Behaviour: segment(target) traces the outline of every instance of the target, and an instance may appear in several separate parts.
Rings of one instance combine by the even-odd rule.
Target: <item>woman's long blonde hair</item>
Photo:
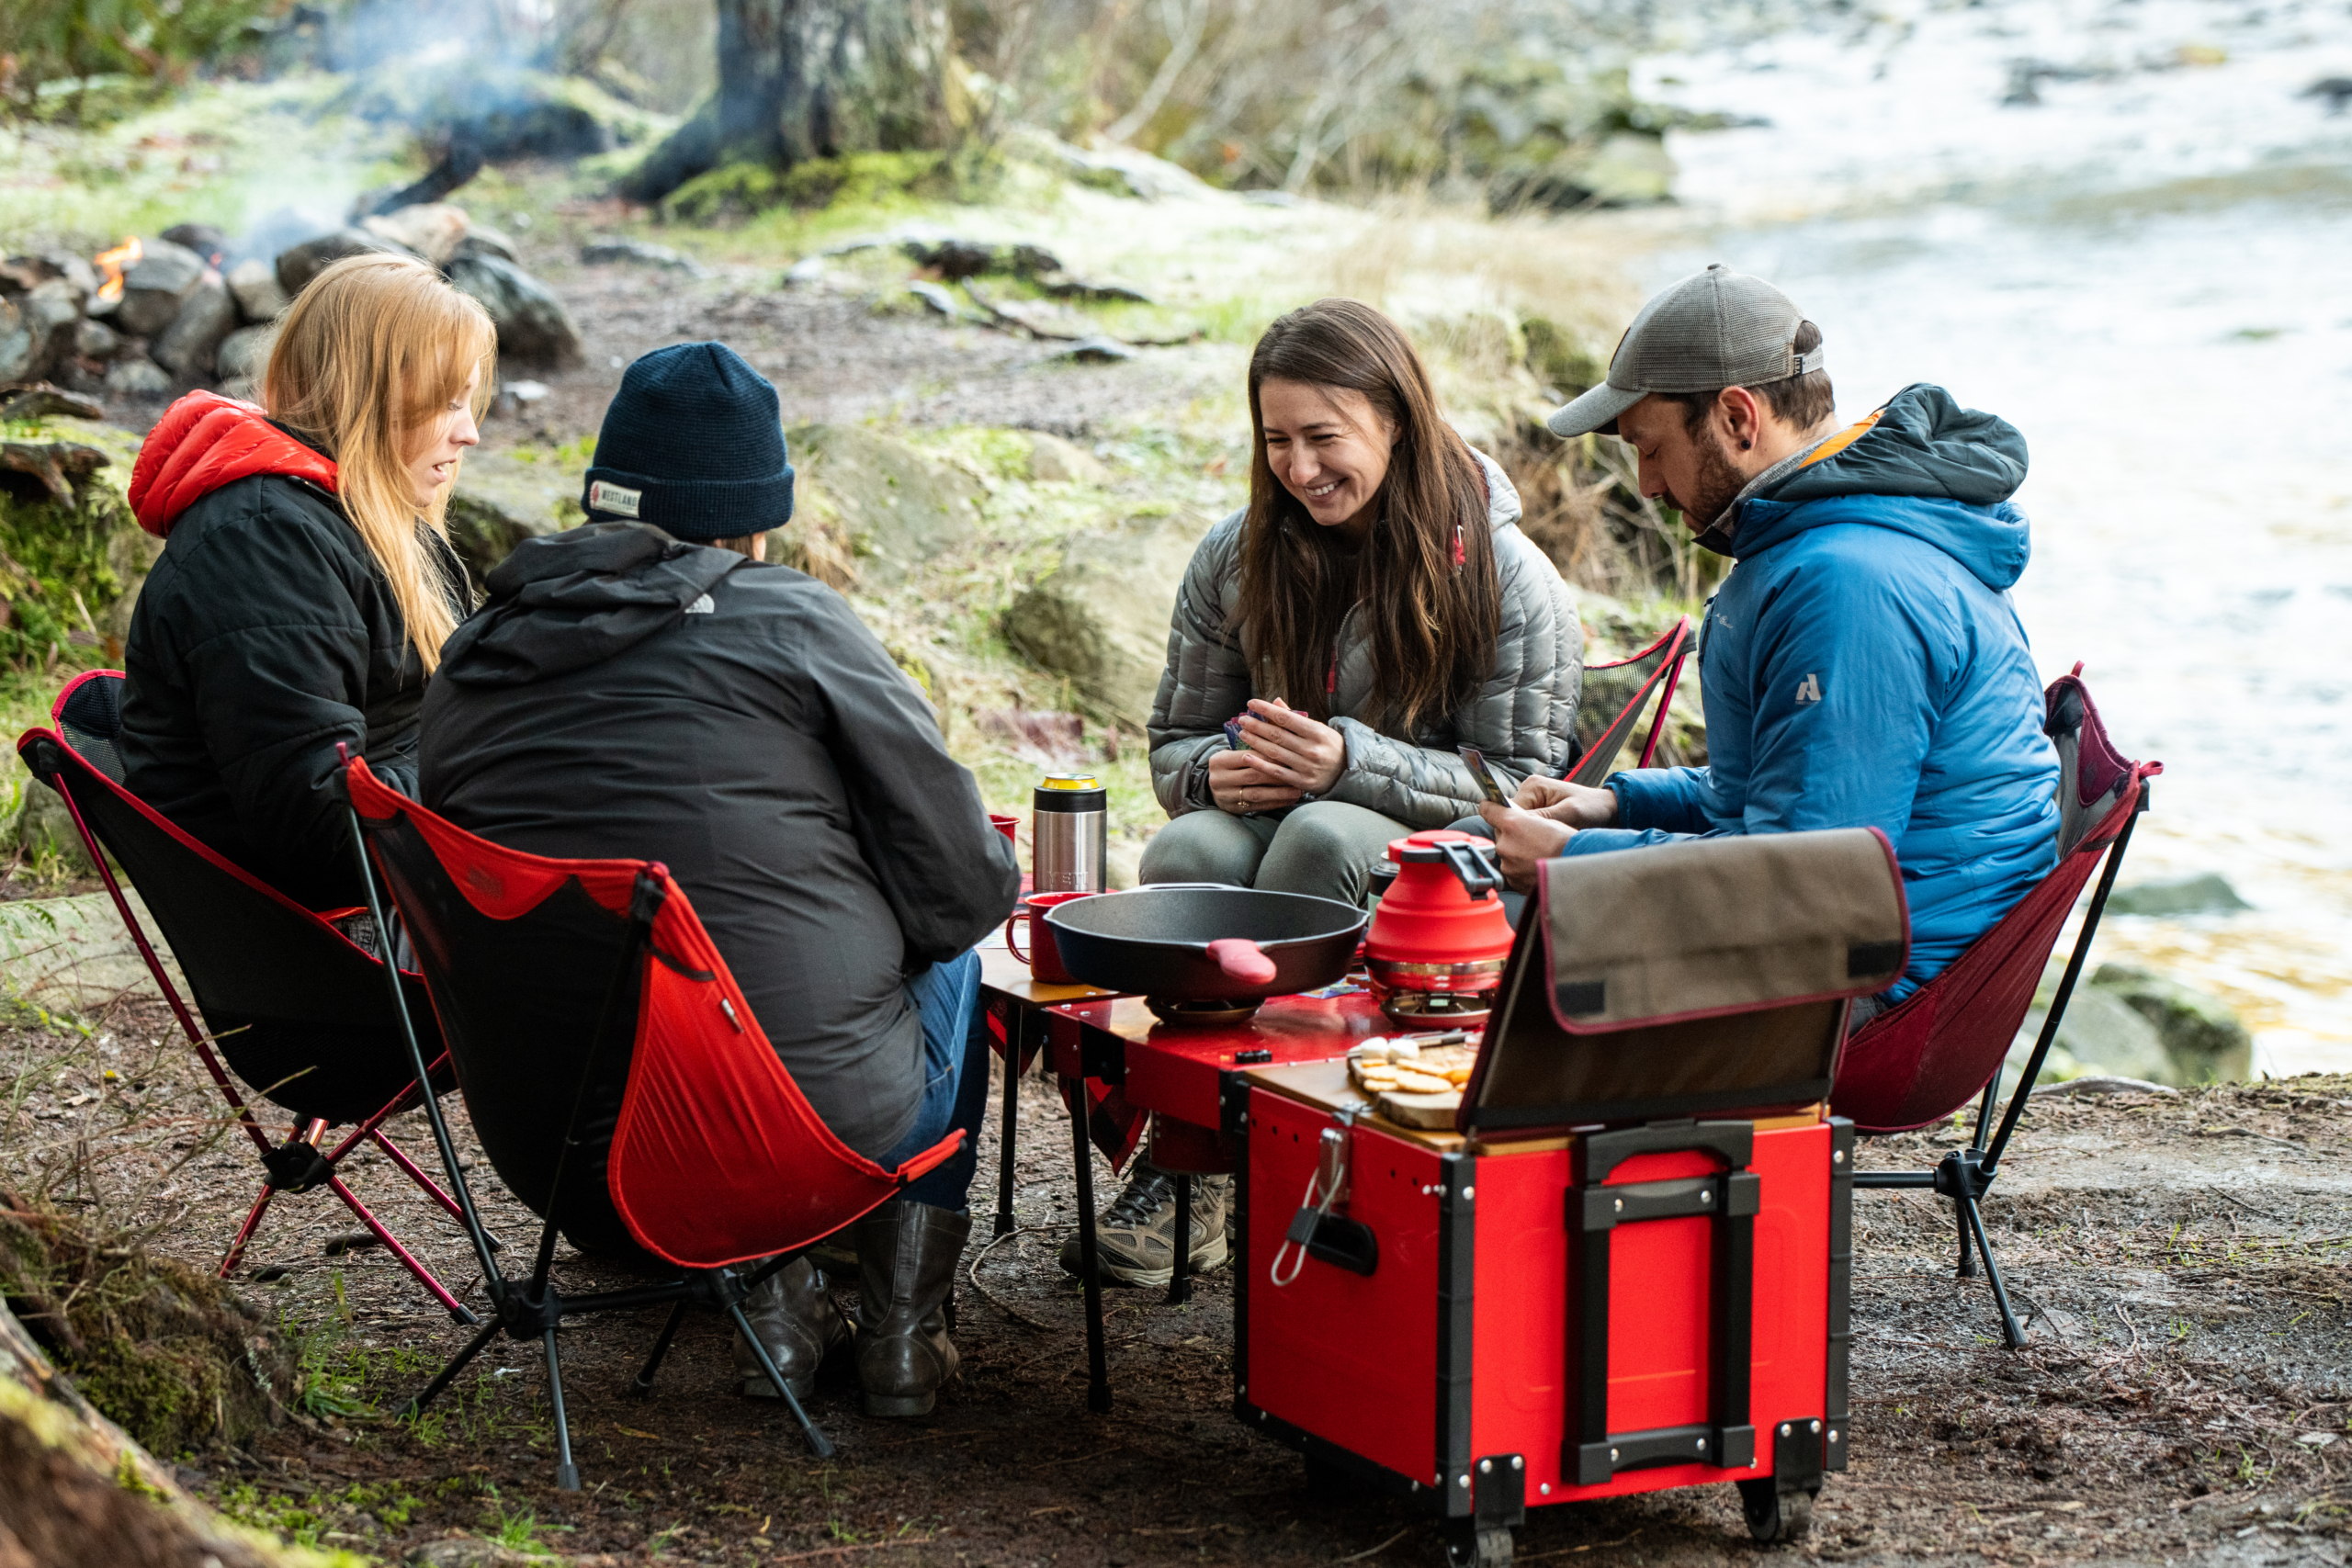
[[[283,316],[265,374],[261,399],[270,417],[322,448],[336,462],[341,506],[388,581],[406,629],[428,673],[437,667],[443,644],[456,626],[455,591],[439,557],[422,538],[420,522],[446,541],[447,487],[420,518],[407,470],[408,461],[479,367],[472,410],[479,419],[491,395],[496,333],[485,310],[421,262],[388,255],[357,255],[334,263],[306,287]]]

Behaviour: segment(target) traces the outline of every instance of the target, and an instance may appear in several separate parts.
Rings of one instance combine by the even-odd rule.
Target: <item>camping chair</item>
[[[1623,660],[1586,666],[1579,715],[1589,706],[1596,713],[1613,712],[1614,716],[1600,732],[1588,738],[1580,727],[1574,740],[1577,751],[1566,781],[1597,788],[1608,775],[1653,694],[1662,692],[1635,767],[1651,767],[1660,742],[1668,707],[1693,640],[1690,621],[1685,615],[1648,647]]]
[[[1857,1172],[1858,1188],[1932,1190],[1953,1201],[1959,1244],[1958,1276],[1973,1277],[1973,1254],[1981,1254],[2007,1343],[2013,1349],[2025,1342],[1986,1236],[1980,1208],[2060,1028],[2140,813],[2148,808],[2148,779],[2162,771],[2162,763],[2128,761],[2112,746],[2075,665],[2047,689],[2045,730],[2056,744],[2061,762],[2059,856],[2055,868],[2027,897],[1942,972],[1897,1006],[1875,1018],[1849,1039],[1832,1095],[1833,1109],[1866,1133],[1905,1132],[1939,1121],[1975,1098],[1978,1107],[1971,1142],[1943,1156],[1933,1171]],[[2030,1057],[1996,1131],[1993,1121],[2002,1066],[2029,1011],[2061,930],[2103,854],[2106,862]]]
[[[673,1310],[633,1387],[646,1393],[690,1305],[710,1305],[734,1321],[819,1458],[832,1451],[744,1318],[749,1291],[814,1243],[878,1206],[957,1150],[960,1130],[891,1171],[853,1152],[824,1125],[782,1064],[684,894],[659,862],[548,859],[502,848],[466,832],[383,784],[356,759],[343,772],[357,835],[410,934],[479,1139],[500,1179],[544,1221],[529,1280],[508,1280],[498,1269],[438,1105],[428,1102],[434,1134],[482,1269],[494,1315],[409,1405],[418,1414],[498,1335],[542,1343],[558,1442],[558,1488],[579,1488],[562,1395],[556,1330],[566,1316],[670,1303]],[[549,1278],[558,1230],[587,1247],[635,1246],[684,1273],[650,1287],[565,1296]],[[424,1045],[410,1033],[413,1070],[424,1074]],[[370,909],[382,921],[381,897],[371,875]],[[412,1011],[406,991],[392,992],[404,1019]]]
[[[60,794],[137,950],[204,1066],[258,1156],[264,1172],[262,1189],[219,1268],[222,1279],[234,1270],[275,1196],[325,1188],[462,1324],[475,1319],[345,1184],[338,1168],[359,1145],[371,1144],[454,1218],[460,1209],[382,1130],[383,1122],[413,1103],[419,1085],[398,1019],[385,1005],[384,979],[398,973],[353,942],[323,916],[300,907],[177,828],[125,788],[118,747],[123,674],[99,670],[74,678],[52,705],[53,728],[26,731],[17,748],[33,775]],[[186,977],[207,1027],[199,1027],[118,884],[109,853],[136,887]],[[296,1124],[283,1144],[272,1145],[231,1074],[262,1098],[292,1113]],[[446,1061],[435,1041],[436,1081],[447,1091]],[[322,1142],[330,1127],[353,1129],[331,1148]],[[423,999],[413,976],[394,979]]]

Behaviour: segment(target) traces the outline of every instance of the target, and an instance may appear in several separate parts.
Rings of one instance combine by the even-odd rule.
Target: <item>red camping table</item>
[[[993,1235],[1001,1237],[1015,1229],[1012,1207],[1018,1118],[1018,1082],[1021,1073],[1046,1043],[1046,1010],[1058,1004],[1108,998],[1114,994],[1080,984],[1054,985],[1035,981],[1028,967],[1000,942],[982,946],[981,1002],[994,1019],[1005,1064],[1001,1106],[1001,1150],[998,1204]]]
[[[1140,998],[1101,995],[1046,1007],[1048,1067],[1068,1088],[1070,1098],[1082,1275],[1087,1313],[1090,1409],[1102,1413],[1110,1407],[1099,1273],[1094,1254],[1094,1211],[1085,1080],[1120,1085],[1128,1106],[1152,1116],[1150,1159],[1175,1178],[1175,1213],[1189,1219],[1192,1177],[1235,1171],[1235,1151],[1226,1133],[1228,1108],[1242,1104],[1240,1075],[1259,1066],[1332,1060],[1361,1039],[1396,1030],[1380,1013],[1369,991],[1351,979],[1341,993],[1271,998],[1245,1022],[1215,1026],[1162,1024]],[[1180,1221],[1169,1301],[1179,1303],[1190,1296],[1190,1224]]]

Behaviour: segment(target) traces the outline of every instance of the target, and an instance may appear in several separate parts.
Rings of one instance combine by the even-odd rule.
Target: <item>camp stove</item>
[[[1420,832],[1389,842],[1386,856],[1397,868],[1374,915],[1364,950],[1367,972],[1381,1010],[1390,1020],[1411,1028],[1485,1021],[1513,943],[1513,928],[1498,897],[1504,884],[1488,840],[1446,829]]]

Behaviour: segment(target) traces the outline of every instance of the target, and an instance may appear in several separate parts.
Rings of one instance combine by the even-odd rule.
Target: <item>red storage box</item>
[[[1852,1127],[1822,1112],[1851,996],[1883,988],[1902,972],[1906,933],[1899,881],[1883,839],[1860,830],[1732,840],[1601,857],[1617,889],[1555,861],[1529,908],[1454,1130],[1419,1131],[1387,1120],[1351,1086],[1343,1061],[1272,1066],[1242,1074],[1227,1099],[1227,1130],[1244,1139],[1239,1221],[1246,1240],[1236,1297],[1236,1412],[1245,1425],[1298,1448],[1315,1462],[1425,1500],[1446,1519],[1456,1562],[1505,1563],[1527,1508],[1704,1483],[1738,1482],[1751,1530],[1766,1541],[1801,1533],[1825,1473],[1845,1464]],[[1656,972],[1659,953],[1684,940],[1721,972],[1694,990]],[[1825,917],[1740,908],[1757,878]],[[1701,1016],[1655,1011],[1663,994],[1705,998]],[[1630,896],[1649,906],[1645,938],[1622,905]]]

